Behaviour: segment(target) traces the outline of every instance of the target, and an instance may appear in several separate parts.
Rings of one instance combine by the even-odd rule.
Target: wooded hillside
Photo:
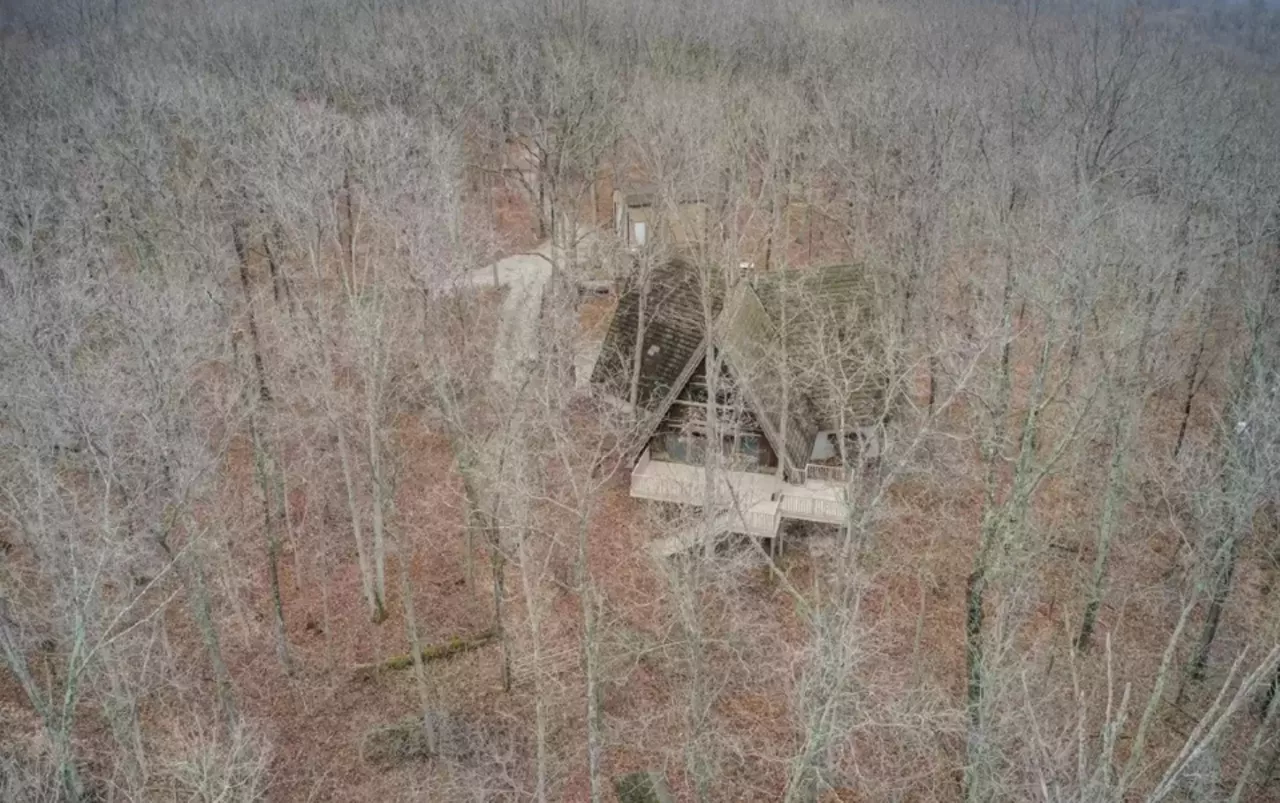
[[[616,800],[623,776],[650,771],[688,801],[1259,801],[1280,799],[1280,12],[1261,3],[1188,5],[1092,0],[851,2],[847,0],[114,0],[26,1],[0,13],[0,801]],[[707,345],[704,399],[728,381],[715,321],[729,289],[757,283],[784,344],[766,388],[778,408],[813,399],[842,430],[833,466],[849,510],[842,524],[790,530],[780,544],[716,537],[716,511],[633,500],[628,476],[653,423],[587,382],[619,292],[649,291],[675,257],[692,272],[682,302]],[[799,270],[856,265],[858,319],[820,326],[832,294]],[[612,191],[640,183],[653,210],[643,249],[616,238]],[[846,451],[846,418],[865,424],[874,405],[875,458]],[[661,235],[694,199],[699,209],[677,247]],[[709,403],[703,425],[714,435],[738,425]],[[655,559],[651,543],[683,538],[689,553]],[[708,495],[728,464],[706,456]]]

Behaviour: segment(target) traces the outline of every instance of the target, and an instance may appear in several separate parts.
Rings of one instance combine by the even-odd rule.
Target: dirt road
[[[492,381],[509,388],[517,386],[523,381],[525,367],[537,360],[540,354],[539,321],[544,290],[552,271],[552,247],[549,241],[543,243],[531,252],[509,256],[491,265],[473,271],[468,280],[472,287],[499,286],[509,290],[502,304],[491,375]],[[579,233],[577,251],[580,261],[587,258],[601,235],[585,230]],[[581,363],[594,361],[579,359],[578,385],[584,384],[591,368],[582,369]]]

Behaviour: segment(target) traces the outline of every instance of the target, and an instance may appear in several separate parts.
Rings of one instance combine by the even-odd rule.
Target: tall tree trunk
[[[398,562],[402,598],[405,612],[406,629],[412,653],[415,684],[419,698],[420,714],[428,753],[433,756],[438,755],[438,731],[434,706],[435,696],[429,683],[422,654],[422,641],[417,620],[411,575],[414,552],[413,548],[407,545],[407,538],[401,535]]]
[[[110,728],[115,745],[121,773],[125,779],[124,786],[127,794],[138,794],[146,788],[148,772],[146,760],[148,754],[143,742],[138,701],[130,679],[121,675],[131,675],[132,664],[122,672],[112,667],[108,674],[109,691],[103,701],[104,712]]]
[[[1003,337],[991,431],[983,448],[986,467],[983,520],[979,548],[966,583],[965,630],[967,736],[964,778],[964,796],[966,800],[974,800],[977,784],[976,768],[981,748],[983,686],[984,610],[987,575],[999,532],[1000,522],[997,501],[998,464],[1002,457],[1007,423],[1005,419],[1010,402],[1011,384],[1010,351],[1011,347],[1012,261],[1007,266],[1002,298],[1001,327]]]
[[[259,396],[264,401],[270,401],[271,395],[266,379],[260,339],[253,302],[248,271],[248,256],[246,247],[238,225],[233,224],[231,228],[234,247],[238,258],[239,278],[246,305],[250,337],[252,342],[253,360]]]
[[[344,430],[340,422],[335,422],[335,426],[350,518],[356,547],[364,594],[369,607],[372,620],[376,623],[381,623],[386,617],[384,602],[377,590],[370,559],[361,524],[362,517],[359,509],[358,492],[349,448]]]
[[[1245,789],[1250,783],[1253,773],[1253,769],[1261,752],[1262,744],[1275,735],[1275,726],[1280,708],[1280,694],[1276,694],[1280,687],[1280,665],[1273,672],[1273,678],[1270,683],[1264,701],[1264,710],[1262,719],[1246,754],[1244,763],[1239,772],[1237,783],[1229,803],[1240,803]]]
[[[487,523],[486,529],[490,546],[490,558],[492,577],[493,613],[493,626],[499,640],[501,656],[501,684],[504,692],[511,692],[511,682],[510,647],[504,625],[504,616],[503,609],[506,592],[505,583],[506,558],[500,541],[501,533],[495,521],[491,519]]]
[[[638,411],[638,395],[643,355],[648,299],[650,288],[651,271],[650,258],[647,254],[642,259],[639,291],[637,324],[632,356],[632,361],[628,393],[628,399],[634,411]]]
[[[301,590],[303,579],[302,545],[299,541],[294,524],[292,507],[289,502],[290,486],[288,482],[288,470],[286,466],[286,461],[282,460],[279,467],[279,477],[281,512],[285,527],[285,536],[293,557],[293,587],[295,592]]]
[[[246,394],[245,402],[248,409],[248,423],[253,451],[255,479],[262,495],[263,522],[269,584],[273,603],[273,628],[276,641],[277,655],[287,673],[291,671],[279,584],[277,539],[274,530],[272,507],[272,483],[269,454],[258,426],[257,407],[259,403],[269,401],[271,396],[267,388],[255,313],[248,272],[248,260],[246,247],[238,225],[233,223],[231,229],[239,267],[239,278],[248,316],[252,345],[253,376],[256,380],[255,394]]]
[[[787,273],[785,268],[780,275],[778,343],[779,350],[777,371],[782,391],[781,407],[779,413],[778,437],[784,454],[779,455],[777,477],[787,480],[786,469],[787,458],[785,454],[789,436],[789,425],[791,406],[790,356],[788,348],[790,339],[790,324]],[[808,466],[796,466],[796,472],[803,472]],[[841,466],[847,470],[848,465],[842,462]],[[843,417],[843,405],[841,405],[841,417]]]
[[[474,594],[476,590],[475,565],[475,533],[477,529],[485,532],[487,519],[478,487],[472,473],[471,459],[467,454],[460,438],[450,435],[450,442],[463,483],[466,512],[464,532],[464,572],[467,589]]]
[[[538,228],[538,233],[539,241],[548,238],[548,216],[547,212],[548,200],[545,187],[544,170],[540,163],[537,180]]]
[[[599,699],[600,693],[597,605],[588,560],[588,517],[585,510],[580,510],[578,525],[577,571],[580,579],[580,600],[584,625],[584,668],[586,680],[587,753],[591,803],[600,803],[603,799],[603,781],[601,775],[601,762],[603,751],[603,725]]]
[[[983,711],[985,703],[985,593],[989,586],[991,573],[997,566],[1009,543],[1021,535],[1035,488],[1043,472],[1035,467],[1039,422],[1049,370],[1053,361],[1054,329],[1049,325],[1044,333],[1018,439],[1018,453],[1009,482],[1008,496],[1002,501],[996,500],[1007,422],[1006,417],[1011,407],[1013,385],[1010,354],[1012,333],[1012,268],[1006,274],[1002,308],[1002,348],[991,431],[983,448],[986,467],[983,513],[979,547],[966,586],[965,629],[967,734],[964,797],[970,801],[985,798],[980,772],[985,742]]]
[[[591,207],[591,216],[590,223],[594,227],[599,225],[599,172],[598,167],[593,167],[592,174],[592,179],[589,190]]]
[[[85,792],[79,773],[72,737],[72,727],[81,690],[81,676],[87,662],[86,653],[87,646],[84,619],[77,610],[71,653],[68,662],[68,669],[62,692],[62,700],[53,737],[55,760],[59,770],[59,778],[63,794],[70,803],[79,803]]]
[[[254,451],[255,472],[262,495],[263,523],[266,545],[269,586],[272,599],[273,621],[278,657],[287,672],[293,672],[287,638],[279,576],[279,538],[273,498],[277,489],[274,481],[274,460],[261,433],[254,415],[250,413],[249,424]]]
[[[1236,532],[1236,524],[1234,520],[1230,523],[1226,539],[1219,549],[1219,564],[1213,582],[1212,591],[1197,647],[1188,665],[1188,678],[1197,682],[1203,679],[1208,657],[1217,633],[1230,591],[1238,558],[1240,539],[1240,534]]]
[[[277,305],[281,302],[282,296],[287,295],[288,291],[284,276],[281,272],[270,243],[270,238],[264,233],[262,243],[272,284],[273,300]]]
[[[535,722],[535,800],[539,803],[547,803],[549,751],[548,746],[548,725],[545,683],[542,664],[541,604],[538,594],[538,589],[530,575],[531,568],[527,545],[528,531],[522,526],[517,536],[517,556],[519,561],[522,590],[528,611],[527,619],[530,630],[532,657],[531,671],[534,685]]]
[[[1129,445],[1127,428],[1122,422],[1116,422],[1112,434],[1112,452],[1095,548],[1095,560],[1080,628],[1076,640],[1076,648],[1082,652],[1088,650],[1105,589],[1108,563],[1119,513],[1126,472],[1125,467]]]
[[[368,454],[372,476],[372,502],[373,560],[374,586],[377,597],[385,603],[386,595],[385,572],[385,554],[386,546],[385,527],[386,507],[390,503],[391,495],[386,485],[386,476],[383,464],[381,444],[375,417],[374,403],[371,399],[373,394],[366,386]]]
[[[383,598],[375,586],[372,568],[363,530],[359,501],[359,491],[344,423],[334,400],[338,390],[336,383],[337,373],[329,346],[326,310],[313,311],[304,307],[315,331],[316,344],[321,356],[325,386],[321,395],[324,409],[337,441],[348,509],[361,577],[362,589],[373,622],[380,623],[387,618]],[[310,249],[310,257],[313,273],[317,281],[324,282],[318,255],[321,231],[317,228],[317,244]],[[344,250],[354,258],[354,223],[348,198],[346,218],[351,229],[348,243],[343,243]],[[339,266],[340,277],[349,297],[353,290],[347,272]],[[350,196],[349,175],[344,178],[344,187],[348,187],[346,195]],[[339,240],[343,240],[343,232],[339,230]]]
[[[1147,352],[1153,331],[1159,293],[1152,286],[1146,294],[1142,327],[1132,364],[1122,377],[1109,378],[1113,386],[1117,383],[1123,397],[1119,399],[1120,408],[1112,425],[1112,452],[1095,550],[1095,561],[1080,629],[1076,641],[1077,650],[1088,650],[1097,617],[1105,592],[1107,571],[1114,537],[1123,505],[1123,494],[1126,484],[1129,454],[1140,426],[1147,394]],[[1083,304],[1076,304],[1076,320],[1072,340],[1072,355],[1077,354],[1083,331],[1081,325]],[[1074,361],[1069,370],[1074,371]]]
[[[1200,374],[1201,363],[1205,350],[1209,328],[1208,317],[1213,311],[1209,311],[1201,323],[1197,347],[1187,377],[1187,389],[1182,410],[1182,417],[1173,453],[1175,459],[1181,450],[1188,427],[1195,395],[1201,381]]]
[[[928,416],[932,417],[935,410],[938,384],[938,378],[941,368],[932,332],[936,324],[931,322],[928,326],[928,341],[927,346],[929,353],[927,357],[928,375],[927,405],[926,410]]]
[[[966,584],[965,635],[967,729],[964,780],[964,799],[970,801],[980,799],[978,765],[981,760],[984,740],[982,734],[983,721],[982,710],[984,699],[984,607],[990,558],[998,533],[998,513],[991,510],[983,524],[980,550]]]
[[[187,560],[189,587],[192,593],[191,602],[192,610],[213,669],[217,696],[225,717],[225,723],[229,731],[239,720],[238,712],[229,672],[223,659],[218,632],[212,616],[212,610],[198,544],[191,551]]]
[[[1256,465],[1259,440],[1266,440],[1265,425],[1261,420],[1251,420],[1255,402],[1268,393],[1275,380],[1275,363],[1267,360],[1267,347],[1274,325],[1269,314],[1272,298],[1280,298],[1280,270],[1273,270],[1259,310],[1246,309],[1246,319],[1250,322],[1251,342],[1249,355],[1233,390],[1232,419],[1240,421],[1227,436],[1227,444],[1222,469],[1223,503],[1226,507],[1224,540],[1215,553],[1215,572],[1210,600],[1199,642],[1189,666],[1188,676],[1196,682],[1202,679],[1210,650],[1215,639],[1230,591],[1242,543],[1250,533],[1259,493],[1257,482],[1266,470]],[[1273,415],[1268,409],[1263,416]]]
[[[1126,789],[1144,764],[1146,744],[1150,729],[1158,711],[1162,709],[1166,703],[1164,692],[1181,638],[1196,601],[1193,597],[1183,605],[1178,623],[1166,643],[1160,666],[1155,675],[1154,684],[1130,745],[1129,754],[1116,786],[1119,789]]]
[[[46,738],[51,745],[62,799],[74,803],[79,803],[84,793],[70,732],[78,695],[78,666],[83,647],[83,619],[76,614],[74,640],[68,664],[69,668],[61,706],[54,706],[54,685],[51,680],[43,685],[32,675],[26,654],[14,636],[14,627],[6,617],[6,608],[0,604],[0,649],[11,674],[19,683],[40,720]]]
[[[345,240],[343,244],[344,256],[346,260],[347,275],[342,282],[349,292],[356,286],[356,224],[354,214],[354,195],[351,179],[350,169],[344,170],[343,185],[343,213],[346,224],[344,238],[342,232],[338,233]]]
[[[713,306],[713,276],[703,276],[701,289],[704,333],[707,341],[704,360],[707,395],[704,411],[705,426],[704,493],[700,537],[691,559],[683,564],[679,590],[682,622],[689,665],[688,710],[686,721],[686,767],[693,784],[695,799],[702,803],[710,800],[713,770],[706,742],[711,693],[705,658],[704,626],[700,594],[703,571],[713,558],[720,531],[723,439],[718,406],[723,355],[715,338],[716,318]]]

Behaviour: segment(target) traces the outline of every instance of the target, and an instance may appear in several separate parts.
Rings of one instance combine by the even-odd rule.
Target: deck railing
[[[826,523],[839,523],[844,520],[846,511],[844,503],[836,499],[832,499],[794,494],[788,494],[784,492],[780,502],[780,512],[786,517]]]
[[[778,503],[772,503],[765,506],[766,510],[751,509],[743,512],[742,519],[747,534],[771,538],[776,536],[780,527],[781,515]]]
[[[846,510],[839,484],[826,479],[831,473],[823,471],[824,481],[831,484],[830,490],[812,487],[792,486],[758,475],[726,471],[718,477],[715,495],[718,507],[726,508],[724,526],[725,530],[767,537],[776,536],[782,517],[829,523],[839,523],[845,520]],[[631,478],[631,497],[698,506],[706,504],[706,479],[701,467],[652,461],[647,450],[637,462]],[[818,466],[821,470],[839,467]]]
[[[687,504],[702,504],[703,494],[703,486],[697,482],[685,482],[675,478],[634,473],[631,482],[631,496],[640,498]]]
[[[631,495],[635,497],[697,505],[703,504],[707,493],[705,469],[700,466],[653,460],[647,449],[638,460],[631,477]],[[725,504],[740,504],[748,506],[774,497],[777,481],[773,476],[730,470],[719,472],[716,477],[715,496]]]

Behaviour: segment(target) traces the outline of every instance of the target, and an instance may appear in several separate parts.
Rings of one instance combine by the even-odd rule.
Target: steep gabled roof
[[[627,207],[653,206],[663,200],[663,192],[658,184],[646,182],[631,182],[618,185],[617,189]],[[710,185],[689,187],[683,186],[670,195],[665,200],[680,204],[710,203],[719,197],[715,189]]]
[[[791,468],[798,471],[806,465],[818,427],[806,401],[800,397],[792,397],[784,383],[782,340],[776,326],[753,288],[745,284],[740,286],[721,318],[719,335],[722,353],[742,393],[752,408],[775,452],[786,458]]]
[[[721,291],[712,289],[713,316],[717,318],[718,341],[730,371],[776,453],[795,471],[805,467],[818,430],[835,428],[835,404],[844,408],[847,425],[867,425],[879,417],[885,390],[883,380],[865,369],[869,351],[881,348],[871,318],[874,289],[867,274],[857,266],[841,265],[800,271],[765,274],[737,286],[726,305]],[[684,260],[672,260],[653,272],[645,301],[642,355],[637,388],[638,407],[660,420],[705,354],[706,341],[701,282],[697,271]],[[632,287],[622,293],[591,380],[616,398],[629,399],[641,300],[640,287]],[[868,376],[835,401],[820,383],[795,381],[800,373],[786,368],[816,357],[825,346],[823,369]],[[783,387],[784,378],[791,378],[792,387]]]
[[[592,375],[592,382],[619,399],[629,401],[637,333],[642,330],[643,339],[637,390],[637,406],[647,410],[666,405],[672,395],[680,390],[701,354],[706,330],[701,285],[698,274],[686,261],[674,259],[652,270],[647,293],[642,299],[642,288],[637,283],[622,292]],[[720,314],[721,294],[713,291],[713,315]],[[641,327],[641,307],[644,319]]]
[[[888,379],[879,361],[885,350],[875,312],[876,291],[873,275],[860,266],[843,264],[792,271],[780,271],[759,275],[752,284],[775,325],[784,332],[787,361],[802,370],[787,372],[793,375],[810,374],[809,382],[801,382],[794,395],[804,398],[820,430],[837,428],[839,408],[843,408],[846,425],[853,427],[870,425],[882,416]],[[821,368],[822,372],[839,374],[841,398],[830,398],[835,383],[816,382],[806,368]]]
[[[851,306],[868,310],[875,296],[874,284],[869,273],[858,265],[838,264],[789,271],[783,270],[759,274],[753,279],[752,284],[766,309],[775,320],[781,315],[784,301],[790,301],[787,316],[796,330],[811,326],[822,316],[843,315]]]

